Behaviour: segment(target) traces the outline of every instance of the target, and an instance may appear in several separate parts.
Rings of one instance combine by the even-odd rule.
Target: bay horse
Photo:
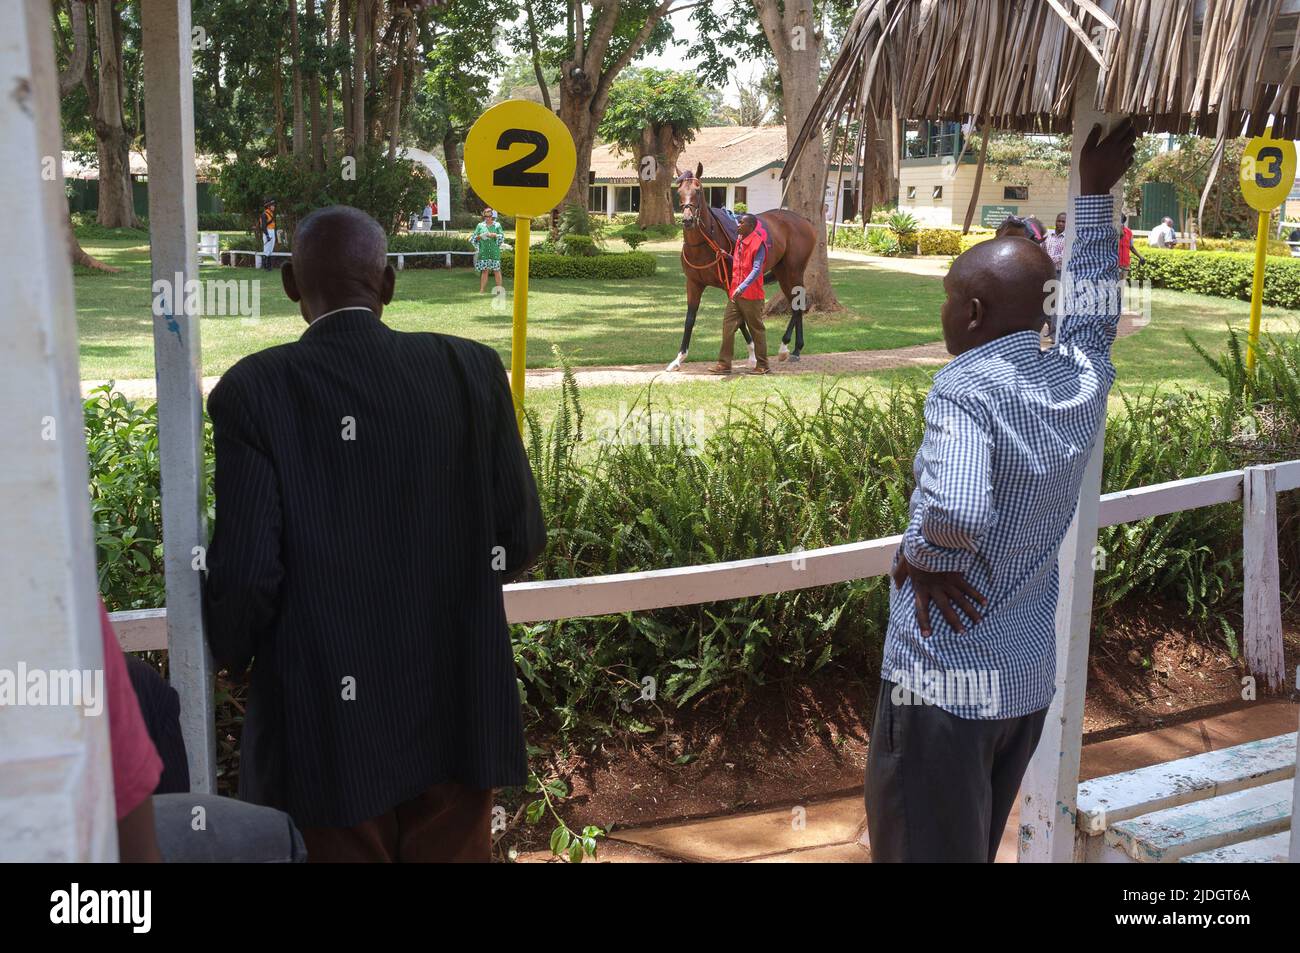
[[[701,182],[703,167],[701,162],[695,171],[677,172],[676,180],[683,221],[682,269],[687,279],[687,307],[684,330],[679,354],[667,367],[668,372],[678,370],[686,358],[703,290],[709,286],[728,290],[735,239],[725,230],[717,213],[704,199]],[[764,266],[764,282],[775,278],[791,306],[791,317],[783,335],[778,360],[797,360],[804,345],[803,316],[806,309],[793,307],[802,301],[804,272],[816,244],[815,229],[805,218],[787,209],[773,209],[757,215],[771,240]],[[754,362],[752,338],[743,321],[740,328],[750,349],[750,364]],[[788,349],[793,333],[794,351]]]

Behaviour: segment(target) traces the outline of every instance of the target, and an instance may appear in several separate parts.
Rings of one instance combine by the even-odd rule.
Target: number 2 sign
[[[533,217],[549,212],[566,195],[577,167],[575,147],[569,131],[556,115],[537,103],[521,100],[510,100],[493,107],[479,117],[468,133],[464,152],[467,177],[475,192],[494,209],[511,215]]]
[[[575,176],[576,152],[571,134],[557,116],[542,106],[529,101],[511,100],[494,106],[477,119],[467,135],[464,152],[466,172],[471,187],[490,207],[516,217],[516,244],[514,253],[511,385],[518,425],[522,434],[526,351],[530,218],[549,212],[564,198]]]

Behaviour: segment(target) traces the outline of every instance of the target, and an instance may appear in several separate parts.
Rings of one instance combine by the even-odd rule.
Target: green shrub
[[[245,216],[230,212],[220,212],[216,213],[198,213],[198,230],[203,231],[241,231],[250,228],[250,221]]]
[[[741,202],[734,204],[733,211],[738,215],[748,212],[748,208],[747,203]]]
[[[1249,254],[1253,256],[1255,252],[1255,241],[1251,239],[1219,238],[1197,238],[1197,251],[1229,251]],[[1281,257],[1290,257],[1290,249],[1285,241],[1278,239],[1269,239],[1266,244],[1266,254]],[[1170,250],[1184,251],[1191,250],[1184,246],[1178,246]]]
[[[889,217],[888,226],[893,233],[902,254],[911,254],[915,252],[917,233],[919,229],[919,222],[915,217],[908,213],[897,211]]]
[[[1141,250],[1145,261],[1135,261],[1131,275],[1134,280],[1151,282],[1153,287],[1184,291],[1224,298],[1250,299],[1254,265],[1254,255],[1231,252],[1199,252],[1195,254],[1152,248]],[[1264,305],[1289,309],[1300,309],[1300,259],[1270,257],[1266,259],[1263,298]]]
[[[946,228],[931,228],[920,230],[917,234],[917,241],[918,253],[922,255],[959,255],[962,250],[962,235],[959,230]]]
[[[638,246],[648,239],[645,232],[634,224],[624,226],[617,231],[618,236],[627,244],[629,248],[635,251]]]
[[[618,280],[650,277],[655,273],[657,265],[656,259],[652,254],[643,252],[603,253],[582,257],[545,253],[533,253],[530,247],[529,274],[531,278],[559,278],[605,280]],[[502,256],[502,269],[505,276],[513,275],[514,255],[512,251],[505,251]]]
[[[388,252],[396,253],[455,251],[473,251],[473,247],[466,236],[451,232],[406,232],[388,237]]]
[[[587,257],[599,254],[594,239],[589,235],[571,233],[562,237],[557,244],[562,254],[575,257]]]
[[[871,253],[887,257],[896,257],[903,253],[903,249],[896,235],[883,229],[870,229],[865,232],[866,249]]]

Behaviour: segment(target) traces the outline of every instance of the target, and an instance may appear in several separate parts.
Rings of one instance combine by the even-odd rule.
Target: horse
[[[705,287],[718,287],[728,292],[735,237],[728,233],[716,211],[703,200],[701,181],[704,169],[701,162],[695,171],[676,172],[676,179],[683,220],[682,268],[687,280],[687,310],[680,352],[665,370],[677,371],[686,358],[701,297]],[[798,361],[804,345],[803,324],[804,308],[795,307],[801,300],[805,269],[816,244],[816,231],[805,218],[787,209],[773,209],[757,215],[770,239],[765,265],[765,283],[775,278],[791,306],[791,317],[783,335],[778,360]],[[740,328],[750,349],[750,365],[755,363],[751,335],[742,321]],[[794,334],[794,351],[788,349]]]

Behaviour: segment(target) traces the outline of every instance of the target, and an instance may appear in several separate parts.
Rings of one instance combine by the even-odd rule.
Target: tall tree
[[[629,71],[612,86],[607,110],[598,131],[602,138],[616,143],[621,151],[631,151],[640,185],[640,208],[637,223],[642,226],[673,223],[671,191],[675,167],[682,151],[709,114],[710,104],[693,74],[648,69]]]
[[[306,132],[300,38],[298,16],[298,0],[288,0],[289,40],[291,63],[292,103],[293,117],[292,150],[294,156],[301,158],[307,155]]]
[[[606,0],[592,4],[592,19],[588,24],[581,0],[529,0],[522,27],[528,36],[540,36],[539,66],[545,66],[540,83],[558,70],[560,95],[559,115],[575,141],[578,168],[562,204],[586,205],[591,153],[597,130],[606,112],[613,81],[639,54],[661,50],[672,33],[667,18],[674,0]],[[562,38],[549,33],[563,25],[566,32]]]
[[[125,81],[123,62],[123,27],[120,8],[111,0],[94,0],[94,56],[87,56],[82,81],[96,138],[99,167],[97,222],[105,227],[139,227],[140,221],[135,214],[129,156],[133,133],[127,128],[124,109]]]

